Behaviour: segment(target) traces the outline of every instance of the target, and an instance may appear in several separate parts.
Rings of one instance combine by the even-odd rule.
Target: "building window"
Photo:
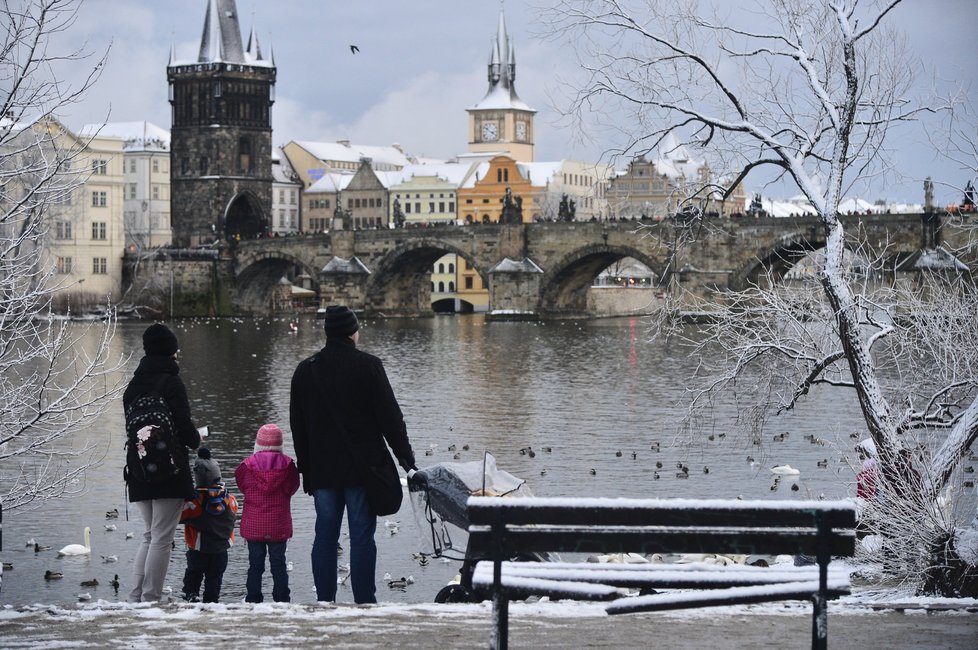
[[[161,198],[160,193],[160,184],[152,184],[152,200],[158,200]]]
[[[455,211],[455,203],[453,202],[449,202],[448,207],[448,212],[450,213],[454,213]]]
[[[470,290],[473,289],[473,278],[470,276],[466,277],[465,278],[465,288]]]
[[[92,191],[92,207],[106,207],[107,203],[107,193],[104,191]]]
[[[444,213],[445,209],[445,203],[441,200],[438,204],[438,212],[440,213]]]
[[[56,265],[57,273],[62,274],[71,274],[73,265],[71,257],[60,257],[60,256],[56,258]]]
[[[252,150],[251,141],[249,138],[240,138],[239,143],[239,168],[241,172],[252,172],[253,170]]]
[[[415,202],[415,212],[418,214],[422,213],[421,212],[421,203],[419,202]]]
[[[136,160],[132,157],[129,161],[129,172],[131,173],[135,173],[136,171]]]
[[[277,201],[281,204],[285,204],[285,190],[283,189],[279,189],[279,201]]]
[[[449,263],[448,270],[449,273],[454,273],[455,271],[455,267],[454,263]]]
[[[433,214],[435,211],[435,203],[433,202],[429,202],[429,214]]]
[[[152,158],[152,172],[157,173],[161,170],[160,169],[159,160],[154,158],[153,160]]]
[[[297,204],[297,194],[296,190],[290,190],[289,194],[290,198],[289,202],[292,206]]]
[[[412,213],[412,204],[409,202],[405,202],[405,213],[408,214]]]
[[[106,222],[92,222],[92,240],[106,240],[107,234]]]
[[[136,183],[126,183],[126,200],[132,200],[136,199],[136,195],[137,185]]]
[[[441,274],[445,272],[445,270],[444,263],[439,263],[438,265],[438,269],[437,273]]]
[[[108,161],[104,159],[95,159],[91,161],[92,173],[98,175],[107,175],[107,165]]]
[[[97,257],[93,259],[93,268],[92,270],[93,274],[107,274],[107,258],[103,257]]]
[[[455,291],[455,283],[452,281],[450,281],[448,287],[450,293],[454,293]]]
[[[438,282],[438,291],[439,293],[443,293],[444,291],[444,283],[445,282],[442,281]]]
[[[56,222],[56,239],[63,240],[68,239],[72,239],[72,226],[71,222]]]

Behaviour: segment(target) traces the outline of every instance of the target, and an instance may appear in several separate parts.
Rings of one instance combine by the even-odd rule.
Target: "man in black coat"
[[[379,464],[389,445],[400,465],[406,470],[417,469],[402,414],[380,359],[357,349],[359,326],[355,314],[346,306],[329,306],[325,315],[326,346],[316,354],[299,363],[291,380],[290,421],[298,467],[303,479],[304,491],[314,497],[317,516],[312,556],[312,566],[318,601],[335,601],[337,585],[337,548],[344,508],[347,514],[350,536],[351,580],[355,603],[375,603],[376,546],[374,540],[377,518],[370,513],[363,484],[362,467]]]
[[[126,478],[130,503],[135,503],[142,514],[145,524],[142,541],[135,556],[131,591],[128,599],[133,602],[159,601],[161,597],[175,533],[185,500],[194,498],[195,494],[189,462],[189,449],[196,449],[200,444],[200,437],[192,420],[185,386],[179,376],[179,367],[176,361],[178,345],[175,335],[164,324],[153,324],[143,333],[143,345],[145,353],[123,395],[123,404],[126,412],[135,400],[158,390],[168,405],[175,429],[176,437],[183,443],[174,448],[174,456],[179,472],[167,481],[152,484],[143,482],[130,471]]]

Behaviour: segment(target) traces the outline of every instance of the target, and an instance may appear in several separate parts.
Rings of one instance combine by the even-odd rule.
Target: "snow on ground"
[[[361,648],[483,648],[488,642],[492,604],[384,604],[361,606],[346,604],[225,603],[213,604],[134,604],[100,601],[65,607],[38,604],[0,609],[0,647],[39,650],[116,647],[139,648],[240,648],[250,645],[263,648],[324,647]],[[811,631],[811,605],[806,602],[787,602],[608,617],[602,603],[545,601],[510,604],[510,640],[513,647],[556,648],[626,648],[648,646],[657,637],[670,647],[726,649],[808,647]],[[863,592],[829,603],[829,643],[837,647],[883,648],[908,647],[973,648],[978,634],[978,601],[912,598]],[[957,606],[954,612],[875,611],[871,605],[881,599]]]

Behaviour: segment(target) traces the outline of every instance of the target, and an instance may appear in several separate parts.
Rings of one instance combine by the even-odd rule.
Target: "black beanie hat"
[[[178,351],[178,343],[176,337],[169,328],[162,324],[157,323],[150,326],[144,331],[143,338],[143,345],[146,356],[171,356]]]
[[[358,321],[356,316],[352,310],[345,306],[337,305],[332,305],[327,307],[325,314],[324,325],[324,330],[328,338],[331,337],[344,337],[349,336],[358,331],[359,327]]]

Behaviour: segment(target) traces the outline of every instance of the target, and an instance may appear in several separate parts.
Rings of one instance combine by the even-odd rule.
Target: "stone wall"
[[[147,307],[152,311],[168,317],[211,316],[229,316],[235,314],[234,279],[230,260],[219,256],[216,251],[161,250],[148,254],[126,256],[124,281],[127,303],[142,307]]]
[[[662,307],[664,294],[658,288],[628,288],[617,286],[608,287],[591,287],[587,294],[587,305],[589,314],[594,317],[610,317],[647,315]]]

